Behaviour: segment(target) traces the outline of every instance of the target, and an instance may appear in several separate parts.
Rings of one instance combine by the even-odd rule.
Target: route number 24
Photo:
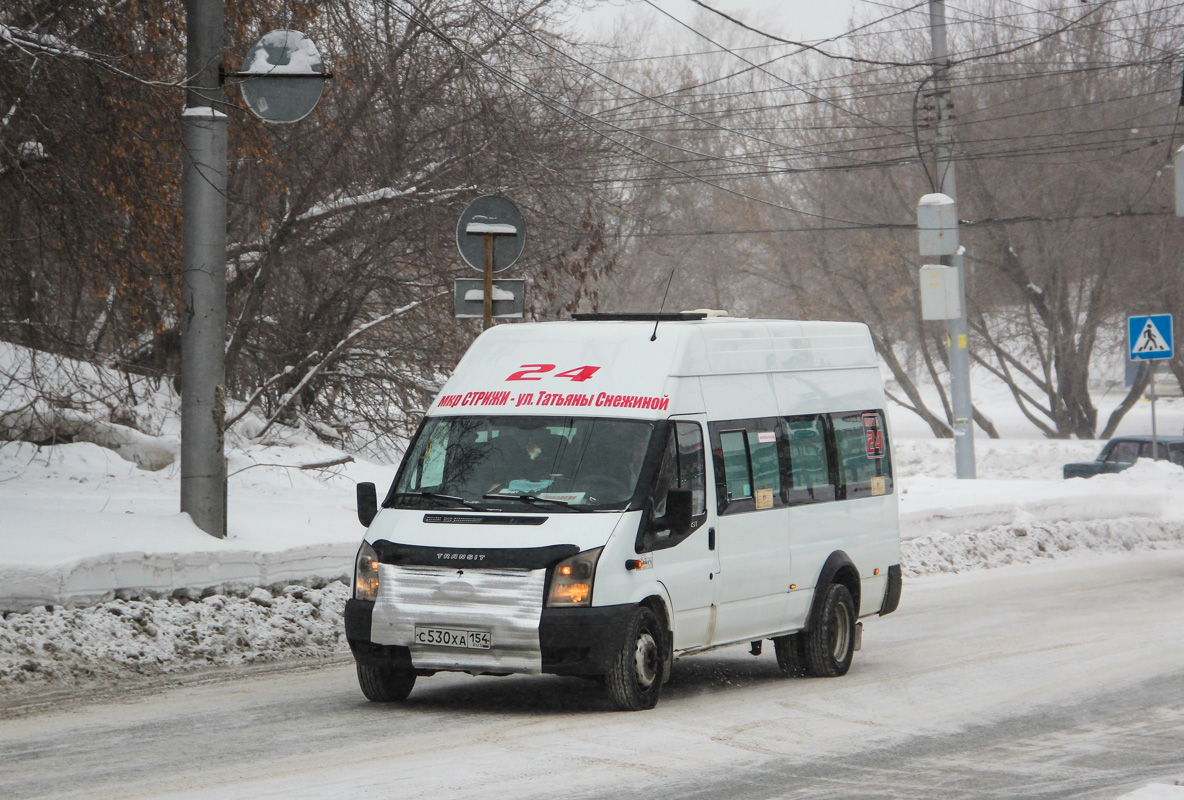
[[[553,364],[523,364],[520,370],[507,377],[506,381],[541,380],[542,376],[551,373],[557,366]],[[560,378],[566,378],[576,382],[581,382],[589,379],[601,368],[598,366],[579,366],[559,373],[555,373],[553,377]]]

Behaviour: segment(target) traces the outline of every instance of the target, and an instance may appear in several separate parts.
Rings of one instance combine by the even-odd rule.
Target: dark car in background
[[[1130,467],[1140,458],[1152,458],[1152,440],[1150,436],[1120,436],[1108,441],[1095,461],[1072,463],[1063,466],[1063,478],[1082,477],[1091,477],[1098,474],[1120,472]],[[1178,465],[1184,466],[1184,436],[1159,436],[1158,441],[1158,460],[1168,460]]]

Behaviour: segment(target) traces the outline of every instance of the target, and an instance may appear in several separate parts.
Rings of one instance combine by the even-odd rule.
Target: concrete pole
[[[222,0],[187,0],[187,74],[190,81],[183,118],[183,268],[182,355],[181,511],[188,513],[199,528],[220,539],[226,536],[226,466],[223,448],[225,412],[224,381],[226,265],[226,173],[227,127],[221,83],[224,8]]]
[[[942,264],[956,268],[963,317],[947,320],[947,342],[950,371],[950,386],[954,426],[956,474],[959,479],[972,479],[976,477],[973,414],[969,375],[968,325],[966,317],[964,259],[960,248],[958,254],[942,257]],[[937,191],[957,201],[955,168],[953,153],[952,111],[948,82],[949,61],[946,34],[945,0],[930,0],[930,22],[937,117],[937,134],[936,139],[938,184]]]

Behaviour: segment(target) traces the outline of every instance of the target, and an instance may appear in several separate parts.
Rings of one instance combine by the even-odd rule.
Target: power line
[[[584,127],[592,134],[599,136],[645,160],[695,181],[732,195],[780,210],[818,219],[852,225],[863,225],[867,223],[835,218],[759,198],[697,177],[614,138],[603,131],[597,129],[593,123],[602,124],[621,134],[636,136],[653,143],[682,150],[686,149],[660,142],[600,120],[546,95],[508,75],[462,47],[432,24],[426,12],[408,0],[403,0],[424,18],[420,19],[396,5],[394,0],[382,0],[387,7],[434,37],[455,51],[465,59],[484,69],[502,81],[544,104],[548,108],[559,115]]]
[[[622,238],[668,238],[679,237],[772,235],[798,233],[866,232],[875,230],[916,232],[916,222],[902,223],[886,223],[855,226],[813,226],[723,230],[709,229],[694,231],[652,231],[620,234]],[[1030,215],[1002,218],[989,218],[978,220],[960,220],[960,228],[983,228],[1038,223],[1112,220],[1134,218],[1175,217],[1174,210],[1158,209],[1145,211],[1120,211],[1081,215],[1076,214],[1060,215]]]

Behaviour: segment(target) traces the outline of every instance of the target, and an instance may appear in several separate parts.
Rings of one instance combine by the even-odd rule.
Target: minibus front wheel
[[[415,683],[417,673],[404,669],[357,662],[356,666],[359,685],[365,697],[371,702],[400,702],[408,697]]]
[[[605,678],[606,689],[615,706],[620,710],[631,711],[651,709],[657,704],[662,686],[667,652],[663,639],[663,629],[655,613],[647,606],[639,606],[630,619],[620,651],[616,655]]]

